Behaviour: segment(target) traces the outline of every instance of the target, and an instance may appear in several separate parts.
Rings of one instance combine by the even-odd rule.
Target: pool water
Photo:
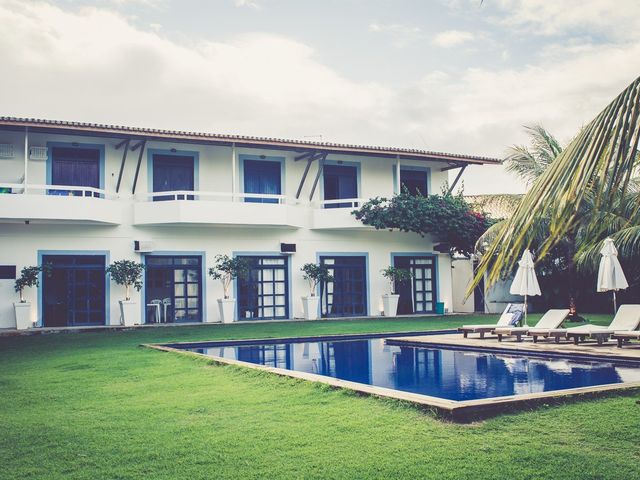
[[[176,345],[172,346],[214,357],[219,357],[290,370],[305,372],[391,389],[459,401],[518,395],[616,383],[640,381],[640,365],[627,363],[491,353],[477,351],[390,345],[381,337],[351,340],[290,341],[278,343],[208,345],[204,344]]]

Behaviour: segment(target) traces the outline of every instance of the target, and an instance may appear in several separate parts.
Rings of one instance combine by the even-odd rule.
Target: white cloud
[[[259,4],[257,0],[234,0],[234,2],[235,6],[240,7],[245,7],[257,10],[261,9],[261,7],[260,2]]]
[[[528,33],[544,35],[553,35],[570,34],[578,30],[587,31],[617,39],[632,38],[640,38],[640,5],[637,0],[564,0],[560,1],[538,0],[496,0],[496,5],[503,15],[495,19],[501,24],[512,27],[522,28]]]
[[[441,32],[434,36],[432,43],[437,46],[445,48],[453,47],[470,41],[474,39],[475,35],[472,33],[467,31],[453,30],[450,30]]]
[[[637,75],[640,41],[586,46],[576,41],[574,55],[566,56],[551,47],[531,64],[518,67],[465,69],[457,71],[426,70],[421,80],[393,90],[374,81],[352,81],[318,60],[313,48],[286,37],[262,33],[247,34],[225,41],[204,41],[181,44],[152,29],[143,30],[124,16],[97,7],[67,11],[44,3],[0,2],[0,56],[3,62],[3,73],[0,77],[0,114],[203,131],[300,138],[321,133],[325,140],[378,145],[394,145],[464,153],[500,156],[508,145],[525,141],[521,125],[540,122],[565,141],[594,116]],[[468,193],[519,191],[522,187],[500,169],[470,168],[464,178]]]
[[[410,25],[394,23],[389,23],[371,22],[368,28],[370,32],[379,33],[388,35],[392,39],[392,43],[395,47],[402,48],[415,41],[421,39],[423,35],[422,31],[419,27]]]

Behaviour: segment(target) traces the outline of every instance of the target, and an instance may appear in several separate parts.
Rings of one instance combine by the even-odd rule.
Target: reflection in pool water
[[[244,361],[256,364],[323,375],[340,379],[458,401],[514,395],[634,381],[640,381],[640,368],[606,362],[518,356],[458,350],[389,345],[381,338],[341,341],[294,342],[271,344],[204,347],[189,346],[188,350],[211,356]]]

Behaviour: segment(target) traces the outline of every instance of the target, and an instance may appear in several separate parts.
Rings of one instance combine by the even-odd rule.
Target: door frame
[[[287,282],[286,282],[288,310],[287,315],[290,319],[294,319],[293,308],[294,304],[292,301],[293,297],[292,278],[292,259],[290,255],[285,255],[278,251],[232,251],[232,257],[235,258],[239,256],[275,257],[275,256],[288,258],[287,262],[286,274]],[[232,283],[232,290],[231,295],[236,301],[234,312],[235,318],[234,320],[240,321],[239,313],[239,303],[237,300],[239,290],[238,285],[238,280],[236,277]],[[281,320],[272,320],[275,321],[283,321]]]
[[[104,191],[105,187],[105,145],[103,144],[52,141],[46,143],[47,149],[46,172],[46,184],[50,186],[52,181],[53,161],[53,148],[67,148],[72,149],[76,148],[81,149],[91,149],[99,151],[99,188]]]
[[[88,255],[101,255],[105,257],[105,270],[110,264],[110,251],[106,250],[37,250],[38,265],[42,265],[43,257],[49,255],[87,256]],[[43,327],[44,323],[43,298],[44,294],[43,281],[43,272],[39,272],[39,283],[41,287],[36,289],[38,290],[37,299],[38,304],[37,323],[37,327]],[[110,287],[111,281],[106,278],[106,271],[105,274],[105,325],[111,325]]]
[[[141,254],[141,261],[146,267],[146,256],[201,256],[201,302],[202,308],[201,323],[207,323],[207,319],[208,303],[206,293],[207,276],[206,255],[206,251],[154,251]],[[146,268],[143,277],[143,285],[140,291],[141,305],[140,304],[141,319],[146,319],[146,305],[147,301],[146,296]]]
[[[147,193],[154,193],[153,186],[153,159],[154,155],[174,156],[181,157],[193,157],[194,192],[199,190],[199,151],[194,151],[170,149],[147,149]]]
[[[390,257],[391,261],[390,265],[395,265],[395,257],[429,257],[433,258],[434,272],[434,278],[435,282],[433,291],[434,293],[434,313],[435,311],[435,303],[440,302],[439,273],[438,258],[438,254],[433,252],[391,252]],[[418,315],[421,313],[415,313],[414,311],[414,315]]]
[[[356,198],[363,198],[361,183],[361,163],[352,161],[332,160],[325,160],[325,165],[339,166],[352,167],[356,167],[356,183],[357,193]],[[319,185],[319,197],[320,201],[325,201],[324,182],[324,171],[323,171]]]
[[[363,316],[369,316],[371,311],[376,311],[372,309],[373,304],[370,292],[371,284],[370,271],[369,256],[369,252],[316,252],[316,263],[321,265],[321,257],[365,257],[365,273],[364,277],[365,281],[365,304],[366,310]],[[340,318],[339,316],[334,318]]]

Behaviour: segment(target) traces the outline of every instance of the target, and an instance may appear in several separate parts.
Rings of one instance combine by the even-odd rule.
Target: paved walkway
[[[579,355],[616,358],[634,360],[640,360],[640,342],[634,341],[619,349],[615,340],[613,339],[599,347],[595,341],[589,341],[576,345],[571,341],[562,341],[557,344],[552,340],[540,340],[536,343],[526,338],[521,342],[516,342],[515,338],[503,338],[503,342],[498,342],[497,337],[493,336],[487,336],[483,339],[478,338],[477,335],[471,334],[465,339],[461,333],[429,336],[398,337],[388,341],[393,344],[404,343],[418,344],[424,346],[444,345],[453,347],[507,351],[522,353],[542,353],[561,354],[567,356],[575,356]]]

